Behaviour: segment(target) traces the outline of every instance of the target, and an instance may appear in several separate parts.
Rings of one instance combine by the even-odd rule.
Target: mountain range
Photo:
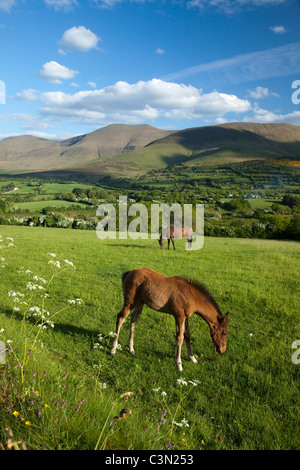
[[[66,171],[94,175],[129,176],[140,175],[152,169],[157,169],[176,163],[184,163],[190,165],[236,162],[259,159],[267,159],[272,160],[281,159],[300,160],[300,127],[289,124],[230,123],[216,126],[207,126],[174,131],[163,130],[147,125],[133,125],[113,124],[92,132],[61,141],[49,140],[31,136],[20,136],[7,138],[0,141],[0,172],[7,172],[62,172]]]

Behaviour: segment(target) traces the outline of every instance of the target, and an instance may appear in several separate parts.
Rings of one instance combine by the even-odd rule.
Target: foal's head
[[[162,250],[164,247],[164,239],[160,238],[162,239],[158,239],[159,244]]]
[[[224,354],[226,350],[227,346],[227,341],[228,319],[228,313],[222,317],[218,317],[218,324],[216,328],[212,331],[211,336],[214,346],[219,354]]]

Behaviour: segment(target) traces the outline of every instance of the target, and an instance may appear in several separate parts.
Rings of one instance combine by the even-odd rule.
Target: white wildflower
[[[24,297],[24,294],[21,293],[16,291],[11,291],[6,294],[10,297]]]
[[[69,301],[67,302],[71,305],[82,305],[80,304],[84,301],[82,299],[78,298],[74,299],[67,300]]]
[[[194,381],[191,380],[188,382],[194,386],[197,386],[200,382],[198,380],[194,380]]]
[[[73,267],[75,267],[73,263],[70,261],[66,259],[65,258],[64,262],[69,265]]]
[[[167,394],[164,390],[161,394],[161,396],[166,396]]]
[[[116,335],[116,333],[112,331],[108,334],[108,336],[113,337],[117,336]]]
[[[48,282],[43,278],[40,277],[36,275],[31,278],[34,280],[39,281],[45,284]]]
[[[26,286],[26,289],[31,290],[45,290],[45,288],[44,287],[37,284],[31,283],[33,282],[28,282]]]
[[[60,262],[59,261],[55,261],[51,260],[47,263],[49,264],[53,264],[55,267],[60,268],[61,268]]]
[[[181,427],[184,425],[181,423],[179,423],[173,420],[171,424],[174,425],[179,426],[177,427]]]
[[[180,386],[181,385],[187,386],[188,384],[188,382],[183,378],[181,379],[180,377],[178,380],[177,378],[177,382]]]
[[[52,257],[56,257],[56,254],[52,253],[48,253],[48,255]]]
[[[99,388],[102,390],[106,389],[107,387],[106,383],[102,382],[99,382]]]
[[[156,393],[157,392],[160,390],[160,387],[152,389],[152,391]]]
[[[182,419],[181,423],[182,423],[183,426],[188,427],[189,427],[188,421],[186,419]]]

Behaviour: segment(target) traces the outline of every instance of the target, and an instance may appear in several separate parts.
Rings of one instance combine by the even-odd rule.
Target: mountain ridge
[[[80,135],[61,141],[54,141],[32,136],[23,136],[11,137],[0,141],[0,171],[32,171],[43,170],[48,171],[67,170],[98,175],[125,176],[133,176],[142,174],[152,169],[156,169],[177,163],[184,163],[190,165],[233,162],[260,159],[285,159],[300,160],[300,126],[284,123],[267,124],[234,122],[225,124],[190,128],[177,131],[158,129],[147,124],[138,125],[113,124],[89,133]]]

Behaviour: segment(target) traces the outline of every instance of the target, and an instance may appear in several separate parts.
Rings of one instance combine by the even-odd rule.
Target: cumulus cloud
[[[90,30],[82,26],[77,27],[75,26],[65,31],[59,43],[60,47],[59,52],[64,53],[74,51],[87,52],[92,49],[97,48],[98,43],[101,39],[94,33]]]
[[[249,90],[249,96],[255,99],[260,99],[265,98],[271,96],[279,97],[279,95],[275,92],[270,91],[268,88],[258,86],[254,89],[256,90]]]
[[[72,70],[54,61],[49,62],[45,63],[39,73],[39,76],[44,80],[50,83],[57,84],[61,84],[62,80],[71,79],[80,72]]]
[[[164,55],[165,54],[165,50],[161,48],[157,48],[155,52],[156,54],[160,55]]]
[[[18,0],[0,0],[0,10],[8,13],[9,11],[10,13],[11,8],[16,4]]]
[[[72,95],[61,92],[47,92],[42,94],[41,98],[44,103],[41,111],[45,114],[77,121],[95,123],[116,122],[142,123],[140,122],[172,119],[177,120],[209,117],[220,118],[231,112],[238,114],[249,111],[251,106],[248,100],[240,99],[236,96],[222,93],[215,91],[205,94],[201,89],[181,84],[166,82],[156,78],[146,82],[142,81],[132,84],[120,81],[113,85],[101,89],[81,91]]]
[[[38,91],[34,89],[27,89],[20,92],[19,91],[16,95],[16,97],[18,100],[31,101],[36,101],[38,98]]]
[[[280,25],[276,26],[271,26],[270,29],[272,31],[276,34],[282,34],[286,32],[286,28],[284,26]]]
[[[242,121],[249,122],[272,123],[288,123],[296,125],[300,125],[300,111],[295,111],[291,113],[283,114],[278,113],[261,108],[259,106],[255,106],[252,116],[246,116]]]

